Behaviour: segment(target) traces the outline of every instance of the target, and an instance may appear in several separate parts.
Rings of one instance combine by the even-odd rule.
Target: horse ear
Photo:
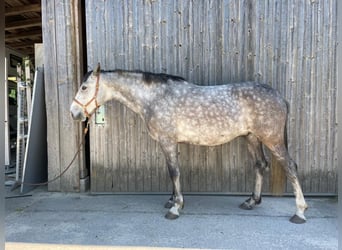
[[[100,74],[100,69],[101,71],[100,67],[100,63],[98,63],[97,68],[93,73],[96,77],[97,76]]]

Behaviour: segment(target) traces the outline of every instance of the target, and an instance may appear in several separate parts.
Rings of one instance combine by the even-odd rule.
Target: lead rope
[[[57,180],[59,178],[63,176],[75,161],[77,156],[81,150],[82,147],[85,143],[85,138],[87,133],[89,129],[90,119],[92,117],[88,117],[88,120],[85,128],[84,128],[82,140],[78,147],[78,148],[74,156],[68,166],[57,176],[52,179],[45,182],[37,183],[31,183],[19,181],[16,182],[12,188],[12,190],[13,190],[20,185],[35,186],[41,186],[46,185]]]

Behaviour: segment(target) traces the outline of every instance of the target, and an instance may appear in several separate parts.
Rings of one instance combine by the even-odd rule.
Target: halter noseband
[[[99,88],[99,84],[100,72],[98,72],[96,83],[96,88],[94,96],[85,104],[83,104],[75,98],[73,100],[79,105],[83,108],[83,111],[86,117],[89,119],[91,116],[87,110],[87,108],[94,100],[95,102],[95,111],[99,106],[97,100],[97,96]]]

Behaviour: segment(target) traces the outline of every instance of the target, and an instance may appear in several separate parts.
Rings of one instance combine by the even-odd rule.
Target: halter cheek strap
[[[89,119],[91,116],[87,110],[87,108],[94,100],[95,102],[95,110],[101,105],[98,105],[97,98],[99,87],[99,83],[100,73],[98,73],[96,84],[96,88],[94,96],[85,104],[82,103],[75,98],[73,99],[74,101],[75,102],[83,108],[83,111],[86,117]]]

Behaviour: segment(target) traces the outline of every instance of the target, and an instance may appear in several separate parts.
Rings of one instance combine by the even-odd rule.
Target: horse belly
[[[232,140],[238,136],[243,135],[248,133],[244,128],[238,125],[238,123],[233,124],[229,121],[221,119],[221,120],[213,119],[209,121],[194,120],[186,122],[182,122],[178,123],[177,130],[177,141],[187,143],[198,145],[213,146],[220,145],[228,142]]]

